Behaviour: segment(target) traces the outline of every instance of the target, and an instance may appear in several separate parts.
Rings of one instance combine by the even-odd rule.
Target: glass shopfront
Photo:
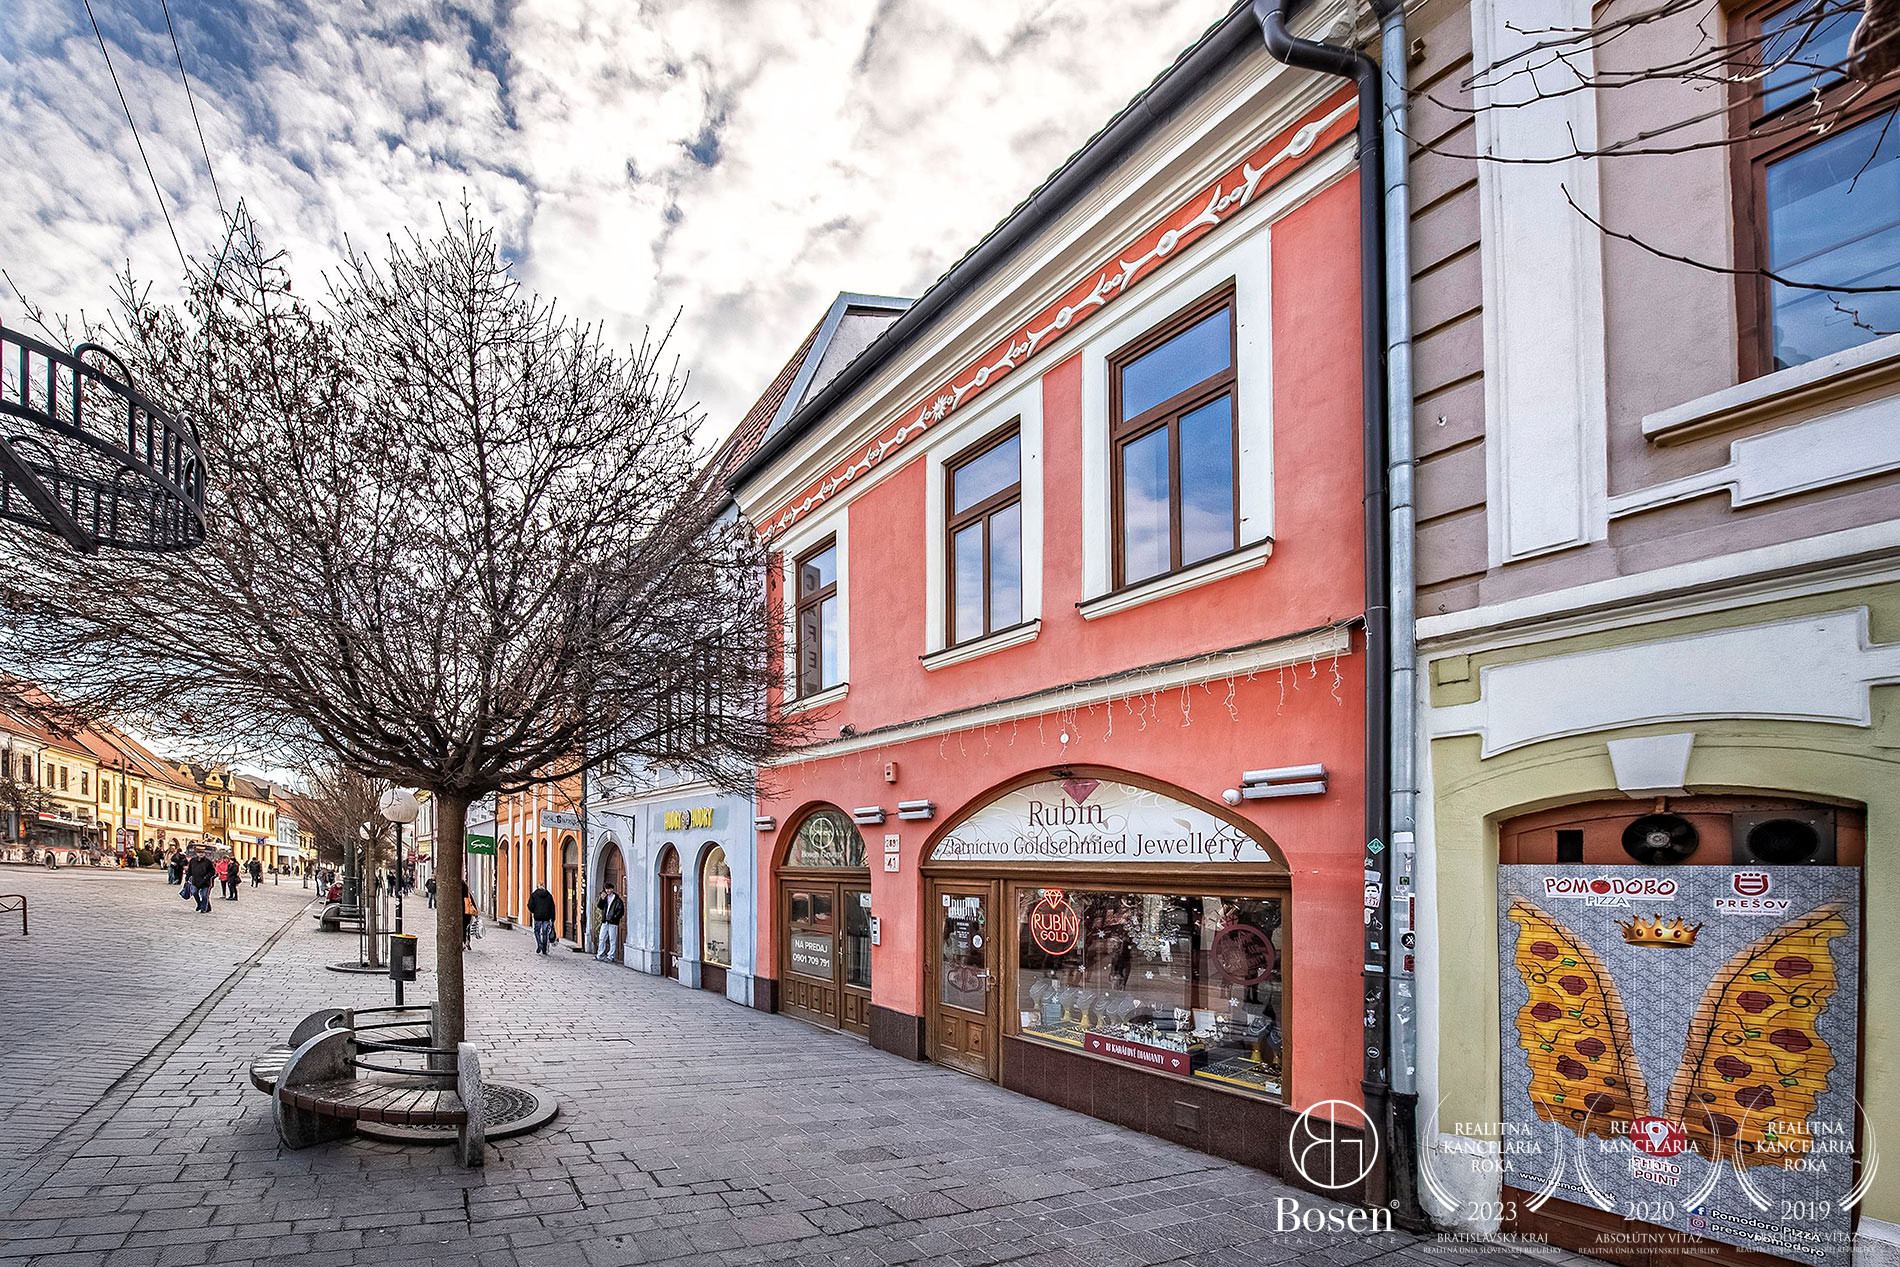
[[[715,845],[707,849],[702,864],[700,883],[701,925],[701,987],[722,994],[726,987],[726,974],[731,965],[732,909],[732,878],[723,847]]]
[[[1022,1038],[1061,1045],[1266,1096],[1281,1095],[1284,1064],[1282,1017],[1283,898],[1276,896],[1209,895],[1013,885],[1017,953],[1008,1030]]]
[[[932,1060],[1062,1103],[1082,1094],[1118,1097],[1127,1067],[1194,1084],[1208,1092],[1195,1102],[1239,1094],[1272,1109],[1287,1096],[1290,877],[1278,847],[1244,819],[1186,793],[1118,772],[1073,770],[1021,782],[949,823],[926,859],[926,1046]]]

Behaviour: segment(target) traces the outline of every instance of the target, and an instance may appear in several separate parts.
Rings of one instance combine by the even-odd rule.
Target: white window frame
[[[1239,551],[1272,539],[1274,507],[1271,241],[1270,220],[1263,216],[1219,250],[1135,300],[1091,331],[1082,349],[1082,599],[1085,603],[1114,592],[1110,428],[1108,415],[1109,357],[1122,347],[1228,281],[1234,284],[1239,507]],[[1157,580],[1191,579],[1210,564],[1199,564]],[[1208,580],[1230,573],[1215,567]]]
[[[1040,374],[1012,391],[1000,393],[996,401],[983,401],[928,432],[929,446],[926,452],[924,522],[925,566],[925,655],[944,651],[948,645],[946,582],[945,501],[946,465],[1014,418],[1019,419],[1022,528],[1022,626],[1038,621],[1042,614],[1044,498],[1043,469],[1043,383]]]
[[[848,512],[842,507],[831,515],[799,524],[787,532],[777,548],[781,551],[781,581],[784,683],[786,688],[781,707],[785,713],[842,699],[850,682],[850,581]],[[797,588],[796,564],[797,560],[828,537],[834,537],[837,555],[838,641],[838,683],[803,698],[797,696]]]

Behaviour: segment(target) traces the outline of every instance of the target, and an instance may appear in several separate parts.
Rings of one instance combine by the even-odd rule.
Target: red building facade
[[[786,367],[787,398],[732,487],[774,552],[769,587],[783,614],[787,691],[774,705],[806,716],[815,743],[765,777],[757,858],[759,1002],[872,1043],[1276,1172],[1288,1172],[1287,1125],[1310,1105],[1360,1101],[1364,711],[1357,192],[1351,93],[1270,61],[1254,34],[1211,64],[1193,51],[1148,94],[1170,108],[1103,134],[1066,169],[1089,168],[1086,188],[1060,174],[842,372]],[[829,356],[819,338],[800,357]]]

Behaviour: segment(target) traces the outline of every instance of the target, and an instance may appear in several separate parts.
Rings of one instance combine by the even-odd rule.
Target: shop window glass
[[[863,839],[848,816],[835,808],[815,811],[802,822],[795,836],[787,864],[796,867],[866,868],[866,851]]]
[[[732,878],[723,848],[716,846],[708,854],[704,864],[701,889],[702,911],[703,962],[729,968],[731,964]]]
[[[1091,1036],[1123,1043],[1121,1057],[1145,1064],[1144,1048],[1159,1066],[1162,1053],[1184,1054],[1189,1077],[1271,1097],[1280,1095],[1286,1056],[1282,1025],[1283,899],[1278,896],[1219,896],[1030,887],[1017,890],[1017,964],[1012,1027],[1021,1037],[1086,1049]]]
[[[871,988],[871,952],[870,931],[871,897],[870,892],[846,890],[842,899],[844,905],[843,916],[845,985],[867,989]]]

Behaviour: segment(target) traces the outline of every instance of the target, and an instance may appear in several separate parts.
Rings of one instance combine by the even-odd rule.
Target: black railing
[[[20,919],[22,937],[28,935],[28,913],[26,896],[17,894],[0,894],[0,916],[5,916],[17,911]]]
[[[0,518],[52,532],[84,554],[106,547],[146,551],[174,551],[192,548],[204,541],[205,470],[198,436],[130,386],[130,374],[116,356],[97,344],[81,344],[69,353],[8,329],[0,329],[0,472]],[[118,376],[87,362],[91,357],[111,364]]]

